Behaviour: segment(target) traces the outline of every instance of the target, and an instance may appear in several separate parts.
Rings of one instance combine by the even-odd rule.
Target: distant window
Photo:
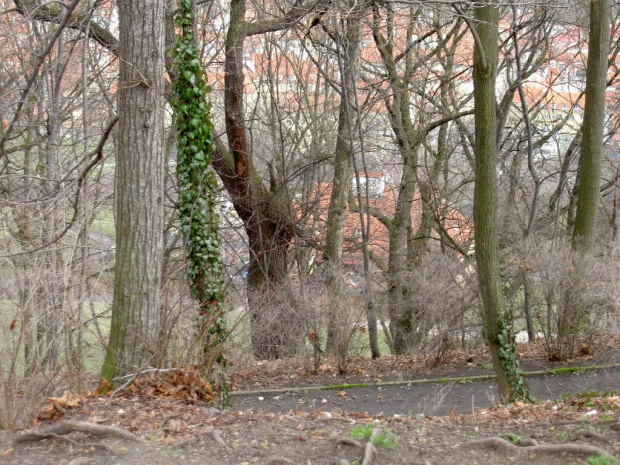
[[[569,109],[569,105],[567,103],[563,103],[562,105],[562,109],[566,111]]]
[[[556,110],[557,108],[557,104],[555,103],[551,103],[551,105],[550,106],[552,110]]]

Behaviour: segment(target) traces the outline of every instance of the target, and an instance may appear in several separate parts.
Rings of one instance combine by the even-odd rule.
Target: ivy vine
[[[495,336],[495,341],[499,348],[499,358],[503,369],[507,376],[508,383],[514,392],[514,398],[510,400],[531,403],[534,401],[525,382],[521,368],[517,348],[516,341],[513,329],[513,322],[514,318],[511,311],[507,311],[498,319],[497,328],[497,333]],[[508,280],[503,265],[500,271],[500,276],[503,296],[505,299],[510,289],[510,284]]]
[[[173,53],[176,75],[172,85],[173,91],[172,105],[175,113],[178,149],[177,164],[177,176],[179,195],[180,229],[184,236],[189,286],[194,297],[199,303],[199,332],[205,336],[203,351],[209,358],[214,355],[220,370],[218,384],[222,405],[228,407],[229,397],[226,369],[227,362],[221,348],[227,333],[223,304],[225,297],[223,282],[221,277],[222,269],[218,231],[218,215],[216,209],[217,182],[210,164],[214,146],[213,126],[210,115],[209,88],[200,60],[194,37],[192,0],[178,0],[176,19],[177,32],[175,49]]]
[[[512,319],[511,315],[506,315],[498,320],[498,331],[495,339],[499,348],[499,358],[503,368],[507,376],[509,384],[514,391],[514,401],[530,403],[534,401],[524,380],[523,373],[521,369],[516,344],[514,333],[512,329]]]

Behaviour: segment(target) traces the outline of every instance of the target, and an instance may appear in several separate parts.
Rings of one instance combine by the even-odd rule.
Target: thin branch
[[[51,241],[35,248],[15,253],[2,255],[1,258],[8,258],[36,252],[54,244],[64,237],[74,224],[79,212],[79,206],[82,186],[85,181],[88,174],[103,158],[103,149],[108,138],[113,128],[118,121],[118,116],[116,116],[109,123],[96,149],[87,156],[86,158],[96,155],[96,156],[80,173],[78,177],[77,188],[72,216],[72,217],[63,230]]]
[[[487,70],[488,65],[486,61],[486,57],[482,43],[475,27],[471,20],[465,13],[461,7],[458,3],[451,3],[451,5],[454,9],[463,19],[467,25],[471,32],[475,42],[475,45],[478,50],[480,54],[480,59],[483,70]]]
[[[5,150],[5,144],[8,136],[12,131],[20,115],[32,87],[44,62],[56,43],[60,35],[66,27],[72,13],[80,2],[80,0],[74,0],[71,4],[67,6],[65,12],[61,15],[61,19],[58,27],[45,48],[40,55],[31,74],[26,83],[26,85],[22,92],[12,119],[7,127],[6,131],[0,136],[0,158],[8,156]]]

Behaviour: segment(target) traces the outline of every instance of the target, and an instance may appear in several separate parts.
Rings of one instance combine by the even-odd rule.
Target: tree
[[[591,251],[594,244],[600,192],[601,166],[603,155],[603,143],[604,139],[607,78],[611,17],[611,0],[590,0],[590,30],[589,34],[584,117],[581,142],[582,146],[580,161],[579,182],[575,220],[572,238],[572,249],[584,253]]]
[[[111,383],[115,378],[151,365],[157,365],[162,358],[159,344],[161,307],[160,303],[164,224],[163,205],[164,188],[165,106],[165,22],[166,0],[119,0],[119,44],[118,139],[115,182],[116,194],[116,240],[114,291],[110,335],[101,377]]]
[[[603,156],[608,59],[610,47],[611,0],[590,0],[590,22],[585,97],[585,104],[581,143],[582,147],[579,165],[576,210],[571,245],[573,251],[580,259],[592,252],[595,244],[601,181],[601,168]],[[586,315],[585,309],[580,304],[575,307],[571,302],[571,291],[567,289],[565,299],[565,306],[558,328],[562,342],[561,347],[563,358],[572,355],[574,348],[574,340]]]
[[[328,330],[327,337],[327,350],[337,356],[340,371],[345,373],[350,329],[346,327],[348,310],[345,295],[344,272],[342,262],[344,223],[347,212],[347,204],[350,188],[352,157],[356,155],[351,152],[352,145],[351,140],[353,125],[353,104],[354,96],[353,87],[356,76],[355,70],[359,65],[359,58],[362,15],[365,8],[353,5],[351,13],[345,21],[346,29],[343,42],[336,52],[345,55],[338,60],[342,69],[341,75],[342,89],[339,107],[338,128],[334,160],[334,173],[326,229],[324,252],[329,300]]]
[[[250,311],[253,353],[258,358],[280,358],[294,353],[298,342],[300,329],[296,322],[294,301],[288,282],[288,249],[295,233],[295,228],[290,210],[290,199],[286,199],[286,192],[273,176],[269,189],[265,186],[255,170],[247,132],[244,109],[244,42],[247,37],[285,29],[289,27],[314,8],[318,9],[330,2],[323,0],[311,5],[295,4],[283,18],[249,23],[245,18],[247,0],[231,0],[230,20],[226,41],[225,64],[225,119],[229,151],[221,146],[213,161],[213,165],[232,199],[235,209],[244,224],[249,243],[250,259],[248,275],[248,303]]]
[[[499,16],[499,3],[494,0],[474,9],[475,25],[469,24],[475,40],[473,77],[474,82],[475,134],[475,159],[474,217],[475,251],[479,289],[482,301],[485,337],[489,346],[498,382],[501,397],[506,402],[531,400],[528,388],[524,382],[519,366],[519,361],[512,329],[512,318],[506,311],[500,272],[500,254],[498,241],[497,154],[497,106],[495,89],[497,72],[499,36],[498,32]]]

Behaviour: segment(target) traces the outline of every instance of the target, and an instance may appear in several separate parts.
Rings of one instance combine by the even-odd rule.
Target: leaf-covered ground
[[[361,464],[366,460],[373,464],[468,464],[511,463],[556,464],[615,463],[611,457],[620,453],[620,397],[614,393],[604,396],[592,389],[577,395],[531,405],[494,406],[465,415],[455,412],[441,417],[414,409],[408,412],[363,413],[363,402],[353,411],[344,399],[359,395],[355,388],[334,390],[329,410],[319,403],[316,408],[267,411],[266,404],[274,398],[257,391],[247,403],[238,396],[233,397],[234,409],[222,413],[209,405],[210,388],[201,378],[172,372],[159,375],[149,373],[114,396],[79,396],[60,392],[43,406],[35,431],[41,432],[69,421],[89,422],[96,434],[98,427],[110,427],[133,433],[141,443],[118,437],[103,438],[82,432],[51,436],[44,440],[18,443],[12,442],[25,431],[0,432],[0,462],[10,464],[165,464],[181,462],[207,464]],[[488,371],[486,353],[481,352],[450,353],[439,368],[432,368],[428,360],[420,357],[386,357],[377,361],[361,359],[352,360],[348,377],[340,377],[332,360],[321,361],[316,375],[312,374],[312,364],[305,359],[237,364],[232,378],[237,389],[329,384],[350,382],[441,377],[451,373],[466,376]],[[591,344],[573,364],[601,364],[618,363],[616,345],[609,340]],[[527,368],[549,368],[540,344],[519,346]],[[368,437],[355,436],[358,443],[351,439],[361,429],[369,433],[376,428],[393,439],[372,447],[368,446]],[[585,375],[568,373],[555,376],[553,381],[567,388],[580,387]],[[380,403],[383,396],[376,392],[367,398],[367,411],[376,412],[369,403]],[[465,389],[477,389],[477,382],[467,382],[454,388],[464,398]],[[609,382],[617,372],[611,370],[605,379]],[[412,396],[419,388],[412,386]]]

